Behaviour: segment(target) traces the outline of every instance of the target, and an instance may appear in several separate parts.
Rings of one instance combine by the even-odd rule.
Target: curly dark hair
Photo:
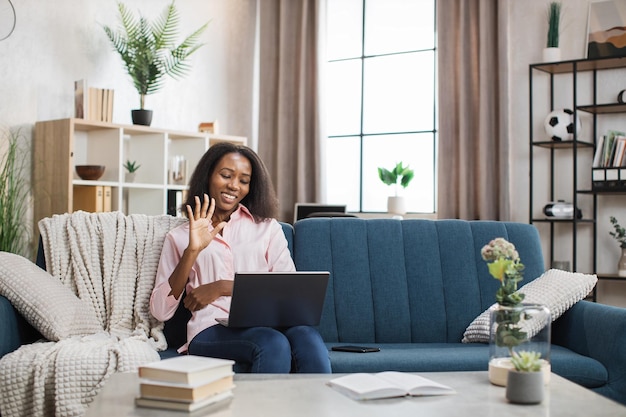
[[[188,197],[181,208],[182,214],[187,215],[186,204],[195,207],[194,197],[198,196],[202,199],[203,194],[209,194],[209,182],[217,164],[226,154],[237,153],[247,158],[250,162],[252,170],[249,192],[241,203],[246,206],[257,222],[276,217],[278,210],[278,200],[269,174],[265,165],[256,152],[249,147],[228,142],[220,142],[209,147],[198,163],[190,178]]]

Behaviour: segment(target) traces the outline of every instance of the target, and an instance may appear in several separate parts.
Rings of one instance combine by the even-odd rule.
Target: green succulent
[[[179,17],[173,0],[165,9],[161,17],[154,22],[150,22],[144,17],[140,15],[138,19],[132,14],[123,3],[117,3],[122,27],[117,32],[108,26],[103,26],[104,31],[123,61],[126,69],[131,78],[136,89],[140,96],[140,108],[144,110],[145,96],[156,92],[163,87],[165,75],[175,78],[181,78],[191,69],[186,59],[204,44],[197,42],[201,34],[206,28],[208,23],[202,26],[186,38],[179,45],[175,45],[175,41],[178,36]]]
[[[514,352],[511,358],[511,361],[516,370],[522,372],[537,372],[541,370],[541,355],[539,352],[529,351],[520,351],[518,352]]]
[[[125,164],[124,163],[124,168],[130,173],[132,173],[136,171],[140,168],[141,165],[138,164],[137,161],[133,161],[127,160]]]

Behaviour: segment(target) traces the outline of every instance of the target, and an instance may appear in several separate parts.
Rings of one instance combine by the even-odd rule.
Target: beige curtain
[[[508,119],[506,36],[507,1],[481,0],[437,0],[439,90],[439,142],[438,165],[438,218],[444,218],[509,220]]]
[[[292,221],[294,202],[312,202],[317,200],[321,175],[319,164],[321,133],[320,129],[319,72],[321,50],[318,46],[320,33],[324,30],[318,19],[323,13],[322,0],[261,0],[259,4],[259,97],[258,152],[270,171],[280,202],[281,210],[279,220]]]

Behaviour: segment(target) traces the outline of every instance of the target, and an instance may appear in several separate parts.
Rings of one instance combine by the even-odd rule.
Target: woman
[[[165,239],[150,303],[151,312],[158,320],[167,321],[175,312],[185,291],[184,306],[193,313],[187,325],[187,343],[178,350],[190,354],[231,359],[254,373],[287,373],[291,372],[330,373],[328,353],[318,332],[312,327],[298,326],[280,330],[266,327],[236,329],[220,326],[214,319],[228,315],[232,292],[234,273],[238,271],[291,271],[295,270],[281,226],[274,218],[277,210],[277,198],[265,166],[256,153],[248,147],[222,142],[210,147],[199,162],[190,180],[189,191],[185,206],[189,222],[170,231]]]

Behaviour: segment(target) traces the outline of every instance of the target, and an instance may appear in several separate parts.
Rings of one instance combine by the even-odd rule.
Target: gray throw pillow
[[[0,252],[0,294],[6,297],[23,317],[45,337],[52,341],[58,341],[71,336],[78,336],[96,333],[103,330],[94,311],[89,302],[79,299],[70,289],[66,287],[58,280],[29,260],[21,256],[6,252]]]
[[[524,303],[545,305],[550,311],[553,322],[577,302],[585,298],[593,289],[597,282],[597,275],[569,272],[556,269],[550,269],[536,279],[521,287],[518,291],[525,294]],[[488,343],[490,334],[489,328],[490,324],[490,311],[494,304],[473,320],[464,333],[462,343]]]

